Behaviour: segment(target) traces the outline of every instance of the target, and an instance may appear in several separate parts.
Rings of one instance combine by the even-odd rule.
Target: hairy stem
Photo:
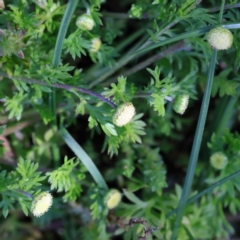
[[[11,79],[22,81],[30,84],[34,84],[56,88],[63,89],[70,91],[72,90],[76,90],[80,92],[88,94],[97,98],[104,102],[105,102],[114,108],[117,108],[117,105],[113,103],[113,102],[99,94],[87,89],[70,85],[57,83],[48,84],[48,83],[34,79],[31,79],[23,77],[11,77],[6,74],[7,73],[0,72],[0,76],[2,76]]]
[[[35,197],[27,192],[20,190],[16,189],[12,189],[12,191],[14,191],[23,195],[31,199],[32,199],[34,198]]]

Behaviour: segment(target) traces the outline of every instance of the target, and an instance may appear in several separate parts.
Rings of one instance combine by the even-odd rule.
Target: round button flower
[[[93,38],[91,41],[91,47],[90,51],[94,53],[98,52],[98,51],[100,48],[102,43],[100,39],[98,38]]]
[[[125,125],[131,121],[135,114],[135,108],[132,103],[128,102],[119,106],[116,111],[114,115],[113,116],[113,123],[117,126],[121,127]]]
[[[184,113],[188,106],[189,99],[189,95],[185,94],[181,95],[176,96],[176,98],[174,100],[173,108],[177,113],[182,114]]]
[[[34,216],[39,217],[43,215],[44,213],[48,211],[52,204],[52,195],[48,192],[42,192],[36,197],[34,199],[31,206],[31,210]]]
[[[217,50],[224,50],[229,49],[232,45],[233,41],[233,37],[232,32],[227,29],[222,27],[218,27],[209,31],[207,35],[207,40],[210,46]]]
[[[221,152],[217,152],[213,154],[210,158],[211,165],[215,168],[215,169],[220,170],[224,169],[228,163],[228,159],[226,155]]]
[[[118,190],[114,189],[113,189],[109,191],[106,195],[104,199],[104,203],[108,209],[112,209],[116,207],[117,207],[121,200],[121,194]]]
[[[92,30],[93,26],[94,28],[95,23],[92,17],[88,14],[84,14],[82,15],[77,18],[76,25],[82,30]]]

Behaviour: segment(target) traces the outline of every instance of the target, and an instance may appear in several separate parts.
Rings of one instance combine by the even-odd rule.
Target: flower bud
[[[228,162],[228,159],[226,155],[225,155],[221,152],[217,152],[215,153],[210,157],[210,161],[212,166],[213,167],[218,170],[224,169],[226,166]]]
[[[121,194],[118,190],[114,189],[113,189],[109,191],[106,195],[104,199],[104,203],[108,209],[112,209],[116,207],[117,207],[121,200]]]
[[[209,31],[207,35],[207,40],[210,46],[217,50],[225,50],[230,48],[233,42],[233,37],[232,32],[227,29],[222,27],[218,27]]]
[[[93,26],[94,28],[95,23],[92,17],[88,14],[84,14],[80,16],[77,19],[76,24],[80,29],[85,30],[92,30]]]
[[[184,113],[188,106],[189,99],[189,95],[185,94],[181,95],[176,96],[176,98],[174,100],[173,108],[177,113],[182,114]]]
[[[128,102],[119,106],[116,111],[113,117],[113,123],[117,126],[121,127],[125,125],[131,121],[135,114],[135,108],[132,103]]]
[[[100,50],[101,44],[102,44],[100,39],[98,38],[93,38],[91,41],[91,47],[90,51],[94,53],[98,52],[99,48]]]
[[[34,216],[39,217],[43,215],[44,213],[48,211],[52,204],[52,195],[48,192],[42,192],[36,197],[34,199],[31,206],[31,210]]]

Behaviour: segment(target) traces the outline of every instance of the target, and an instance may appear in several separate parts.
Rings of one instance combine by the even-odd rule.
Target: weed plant
[[[172,240],[239,239],[240,185],[239,80],[240,54],[240,5],[237,1],[165,0],[124,0],[120,1],[100,0],[65,1],[41,0],[0,0],[0,7],[0,161],[0,235],[1,240],[35,239],[94,240],[122,239],[126,240],[149,239]]]

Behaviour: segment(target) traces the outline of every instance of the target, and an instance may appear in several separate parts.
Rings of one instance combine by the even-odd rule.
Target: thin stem
[[[21,190],[15,189],[11,189],[11,190],[21,194],[24,195],[24,196],[29,198],[32,199],[35,197],[27,192]]]
[[[203,98],[200,114],[195,135],[192,149],[190,157],[190,161],[188,166],[186,178],[184,184],[183,190],[179,204],[173,232],[171,238],[171,240],[173,240],[177,239],[178,234],[185,208],[187,204],[188,197],[190,192],[193,181],[196,166],[202,139],[207,114],[210,98],[214,76],[215,67],[217,55],[217,51],[213,50],[212,58],[210,63],[207,82],[205,92]]]
[[[51,87],[55,88],[64,89],[69,91],[76,90],[80,92],[88,94],[97,98],[104,102],[105,102],[114,108],[117,108],[117,105],[113,103],[113,102],[99,94],[87,89],[70,85],[57,83],[53,83],[51,84],[41,81],[35,79],[31,79],[23,77],[11,77],[9,76],[5,73],[0,72],[0,76],[6,77],[7,78],[16,80],[23,81],[30,84],[36,84],[38,85]]]

